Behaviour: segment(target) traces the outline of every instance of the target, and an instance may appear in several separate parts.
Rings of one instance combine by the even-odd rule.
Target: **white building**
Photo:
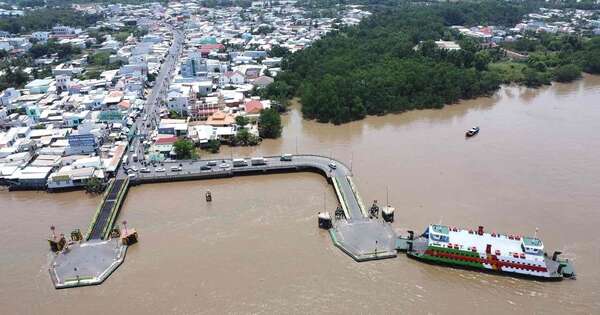
[[[34,39],[41,42],[45,42],[49,39],[50,33],[51,32],[39,31],[38,32],[34,32],[31,34]]]

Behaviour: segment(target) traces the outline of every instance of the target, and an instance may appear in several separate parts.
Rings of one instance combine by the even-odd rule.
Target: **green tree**
[[[538,71],[529,67],[527,67],[523,69],[523,73],[524,77],[523,82],[527,87],[538,87],[545,84],[549,84],[550,83],[545,74]]]
[[[90,177],[85,183],[85,188],[86,192],[90,193],[99,194],[101,193],[105,190],[105,186],[104,182],[97,177],[95,176]]]
[[[180,139],[174,142],[173,147],[175,154],[176,152],[177,159],[188,159],[195,158],[196,156],[195,152],[196,152],[194,143],[191,141],[184,139]]]
[[[237,132],[233,142],[234,145],[247,146],[252,146],[257,145],[260,141],[260,139],[254,135],[249,132],[247,128],[242,128],[237,130]]]
[[[244,128],[245,126],[249,124],[249,120],[247,117],[239,115],[240,116],[236,116],[235,119],[236,125],[240,127],[240,128]]]
[[[554,76],[556,81],[561,82],[570,82],[575,80],[581,77],[581,69],[577,66],[573,64],[567,64],[557,67],[554,71]]]
[[[477,70],[482,71],[487,69],[487,67],[491,60],[491,57],[488,51],[484,50],[483,50],[476,52],[474,56],[474,65]]]
[[[170,117],[168,118],[175,119],[181,119],[183,117],[180,113],[175,110],[170,110],[168,116]]]
[[[208,145],[206,149],[210,152],[213,153],[218,153],[220,150],[221,143],[220,141],[215,139],[212,139],[208,141]]]
[[[277,138],[281,136],[282,128],[281,118],[279,113],[275,108],[270,108],[261,111],[258,121],[259,127],[259,131],[260,137],[265,138]]]
[[[106,52],[99,52],[89,57],[88,63],[99,66],[104,66],[109,65],[110,55],[110,53]]]

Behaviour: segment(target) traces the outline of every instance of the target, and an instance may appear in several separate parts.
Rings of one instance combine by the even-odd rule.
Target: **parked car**
[[[280,159],[282,161],[292,161],[292,154],[283,154]]]
[[[201,168],[201,170],[210,170],[212,169],[211,166],[207,165],[202,165]]]
[[[166,170],[166,169],[162,167],[159,167],[155,169],[155,172],[165,172]]]
[[[221,169],[222,168],[228,168],[230,165],[227,163],[223,163],[219,165]]]
[[[173,166],[169,169],[173,172],[182,171],[182,167],[180,166]]]
[[[145,168],[141,168],[140,171],[142,173],[150,173],[151,171],[147,168],[143,167]]]
[[[217,165],[217,161],[210,161],[206,164],[209,166],[215,166]]]

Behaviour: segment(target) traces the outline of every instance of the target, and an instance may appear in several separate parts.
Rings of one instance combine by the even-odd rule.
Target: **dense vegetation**
[[[528,60],[521,65],[521,75],[518,73],[502,72],[511,78],[503,81],[515,81],[534,87],[549,83],[554,80],[560,82],[569,82],[581,77],[581,71],[600,75],[600,38],[585,38],[574,35],[557,35],[542,33],[536,34],[532,33],[517,41],[503,44],[505,48],[528,55]]]
[[[174,152],[176,153],[177,159],[189,159],[196,158],[197,156],[195,146],[193,142],[189,140],[184,139],[180,139],[176,141],[175,141],[173,145]]]
[[[301,97],[303,114],[307,118],[325,122],[342,123],[361,118],[368,114],[374,115],[420,108],[438,108],[463,98],[470,98],[494,91],[501,82],[498,75],[487,70],[487,64],[492,60],[494,52],[480,52],[477,45],[467,43],[465,49],[458,51],[438,50],[432,40],[454,38],[447,26],[463,22],[465,18],[464,12],[482,12],[486,10],[456,11],[457,6],[447,5],[433,6],[408,6],[380,12],[362,22],[359,26],[329,34],[309,48],[290,56],[286,63],[287,71],[278,76],[273,86],[269,87],[268,96],[297,95]],[[494,12],[503,12],[503,21],[512,23],[521,13],[510,5],[493,3]],[[465,16],[474,19],[470,14]]]
[[[28,33],[35,31],[41,31],[48,30],[57,25],[66,25],[74,27],[87,27],[92,25],[101,19],[101,15],[91,14],[86,14],[74,10],[70,8],[41,8],[33,10],[29,10],[22,16],[13,16],[0,18],[0,30],[15,34]]]
[[[258,122],[259,122],[259,133],[260,137],[265,138],[277,138],[281,136],[282,128],[281,118],[279,112],[274,108],[270,108],[261,111]]]
[[[473,39],[464,38],[450,30],[450,25],[498,25],[511,27],[521,19],[523,15],[533,9],[529,3],[522,4],[497,1],[484,1],[475,3],[469,2],[454,4],[404,5],[388,8],[377,7],[373,16],[366,19],[357,26],[330,33],[310,47],[285,58],[283,65],[285,71],[277,76],[275,82],[260,93],[274,100],[299,96],[303,105],[302,112],[306,118],[338,124],[362,118],[366,115],[375,115],[424,108],[438,108],[458,100],[487,94],[496,90],[501,83],[514,81],[531,86],[537,86],[555,80],[566,82],[578,78],[582,69],[587,70],[600,68],[600,51],[595,49],[596,41],[571,46],[572,38],[556,38],[553,45],[561,48],[550,55],[564,55],[565,59],[544,68],[535,65],[535,55],[531,64],[512,63],[504,61],[504,52],[499,48],[485,48]],[[451,51],[438,49],[433,41],[440,39],[458,41],[463,49]],[[565,57],[574,52],[582,54],[586,51],[586,58],[575,59]],[[364,0],[370,3],[387,1]]]
[[[28,53],[29,57],[36,59],[48,55],[56,54],[59,61],[70,60],[73,56],[81,53],[81,49],[70,44],[59,44],[55,39],[47,41],[46,43],[37,43],[33,44]]]

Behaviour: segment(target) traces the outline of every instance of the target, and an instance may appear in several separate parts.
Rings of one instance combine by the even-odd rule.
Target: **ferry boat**
[[[555,252],[550,258],[544,251],[544,246],[541,240],[536,237],[523,237],[516,235],[512,235],[484,232],[482,225],[476,230],[468,230],[440,225],[429,225],[423,234],[414,239],[411,231],[409,236],[398,249],[404,249],[409,257],[427,262],[463,268],[503,273],[515,276],[531,277],[543,280],[561,280],[565,278],[575,279],[575,274],[572,264],[566,259],[559,259],[560,252]]]

